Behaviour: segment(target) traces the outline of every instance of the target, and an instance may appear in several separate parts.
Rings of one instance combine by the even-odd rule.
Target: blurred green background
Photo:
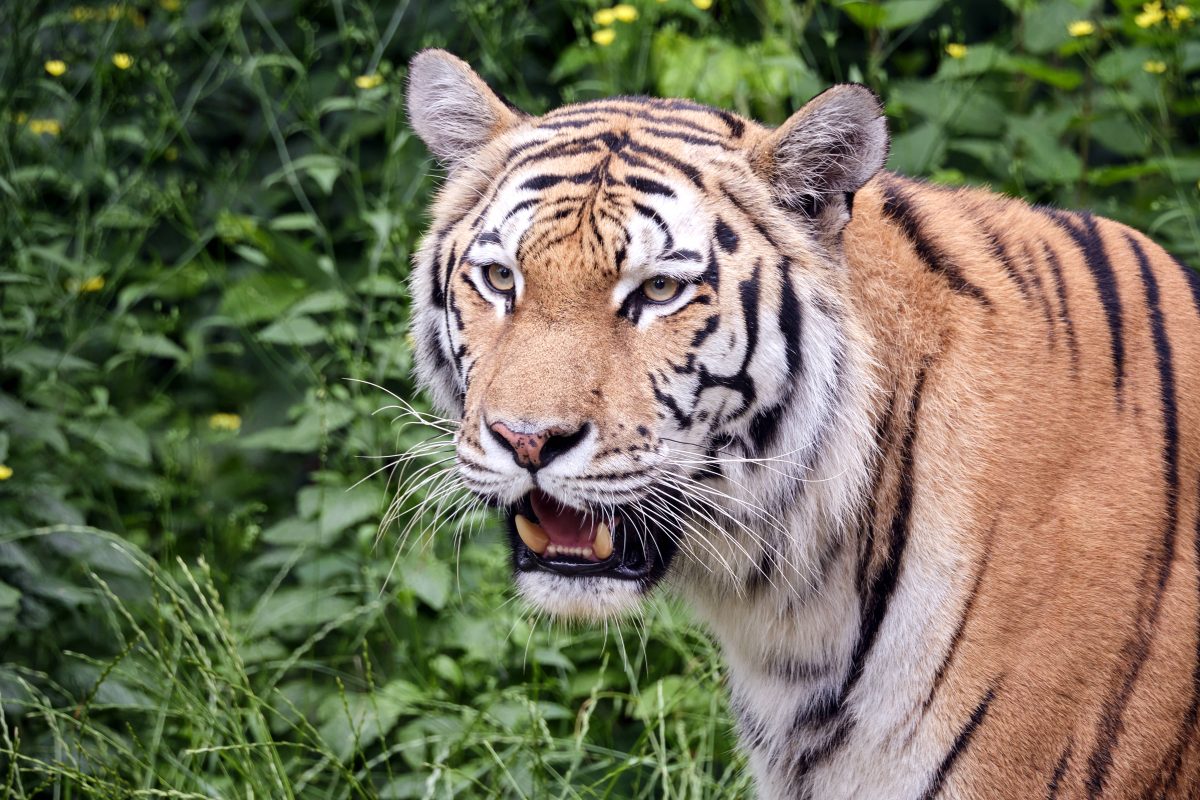
[[[1145,230],[1191,265],[1200,263],[1200,3],[1067,0],[825,0],[821,2],[649,0],[615,6],[563,1],[174,0],[81,4],[22,1],[0,8],[0,797],[598,798],[748,796],[724,703],[718,655],[678,608],[660,597],[641,619],[603,629],[569,629],[533,617],[510,597],[505,553],[491,519],[473,513],[441,473],[449,453],[444,432],[423,424],[411,374],[404,280],[439,173],[404,122],[405,62],[421,46],[449,47],[513,101],[530,112],[617,92],[688,96],[777,123],[832,81],[864,81],[885,99],[894,139],[890,167],[946,184],[979,183],[1039,202],[1094,210]],[[390,499],[398,522],[379,530]]]

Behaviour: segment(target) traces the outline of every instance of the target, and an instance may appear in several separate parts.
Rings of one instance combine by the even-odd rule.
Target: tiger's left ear
[[[467,63],[443,50],[427,49],[414,56],[410,63],[406,98],[409,118],[413,128],[437,159],[450,168],[458,165],[497,136],[520,121],[525,115],[506,104]]]
[[[814,219],[822,219],[831,202],[849,204],[850,197],[883,167],[888,155],[889,137],[881,103],[872,90],[857,84],[843,84],[832,87],[813,99],[755,145],[749,154],[752,166],[770,184],[779,204]],[[843,207],[839,217],[845,216]]]

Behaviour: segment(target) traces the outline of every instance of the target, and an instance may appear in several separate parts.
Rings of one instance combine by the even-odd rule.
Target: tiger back
[[[440,409],[462,421],[456,437],[458,471],[466,487],[497,507],[507,522],[516,589],[532,606],[559,617],[601,620],[628,613],[659,583],[680,595],[722,646],[739,734],[763,798],[1188,798],[1200,791],[1200,279],[1139,232],[1086,213],[1038,208],[982,190],[934,186],[883,172],[888,137],[878,100],[861,86],[834,86],[776,129],[683,100],[613,97],[529,117],[503,103],[461,60],[427,50],[410,65],[409,110],[414,128],[449,169],[411,277],[418,373]]]

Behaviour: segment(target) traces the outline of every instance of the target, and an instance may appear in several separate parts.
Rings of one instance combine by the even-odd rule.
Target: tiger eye
[[[491,264],[486,267],[484,271],[484,275],[487,282],[491,288],[500,293],[507,293],[512,291],[515,287],[515,275],[512,269],[506,266],[498,264]]]
[[[682,287],[681,283],[677,280],[666,276],[656,276],[645,281],[642,285],[642,292],[646,299],[656,303],[665,303],[675,298],[679,293]]]

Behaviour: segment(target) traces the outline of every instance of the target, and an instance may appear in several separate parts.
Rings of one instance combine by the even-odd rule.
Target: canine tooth
[[[514,518],[519,537],[529,549],[540,555],[546,552],[549,544],[549,537],[540,526],[519,514]]]
[[[613,542],[611,532],[607,524],[601,522],[597,527],[595,540],[592,545],[592,551],[597,558],[601,560],[607,559],[613,553]]]

